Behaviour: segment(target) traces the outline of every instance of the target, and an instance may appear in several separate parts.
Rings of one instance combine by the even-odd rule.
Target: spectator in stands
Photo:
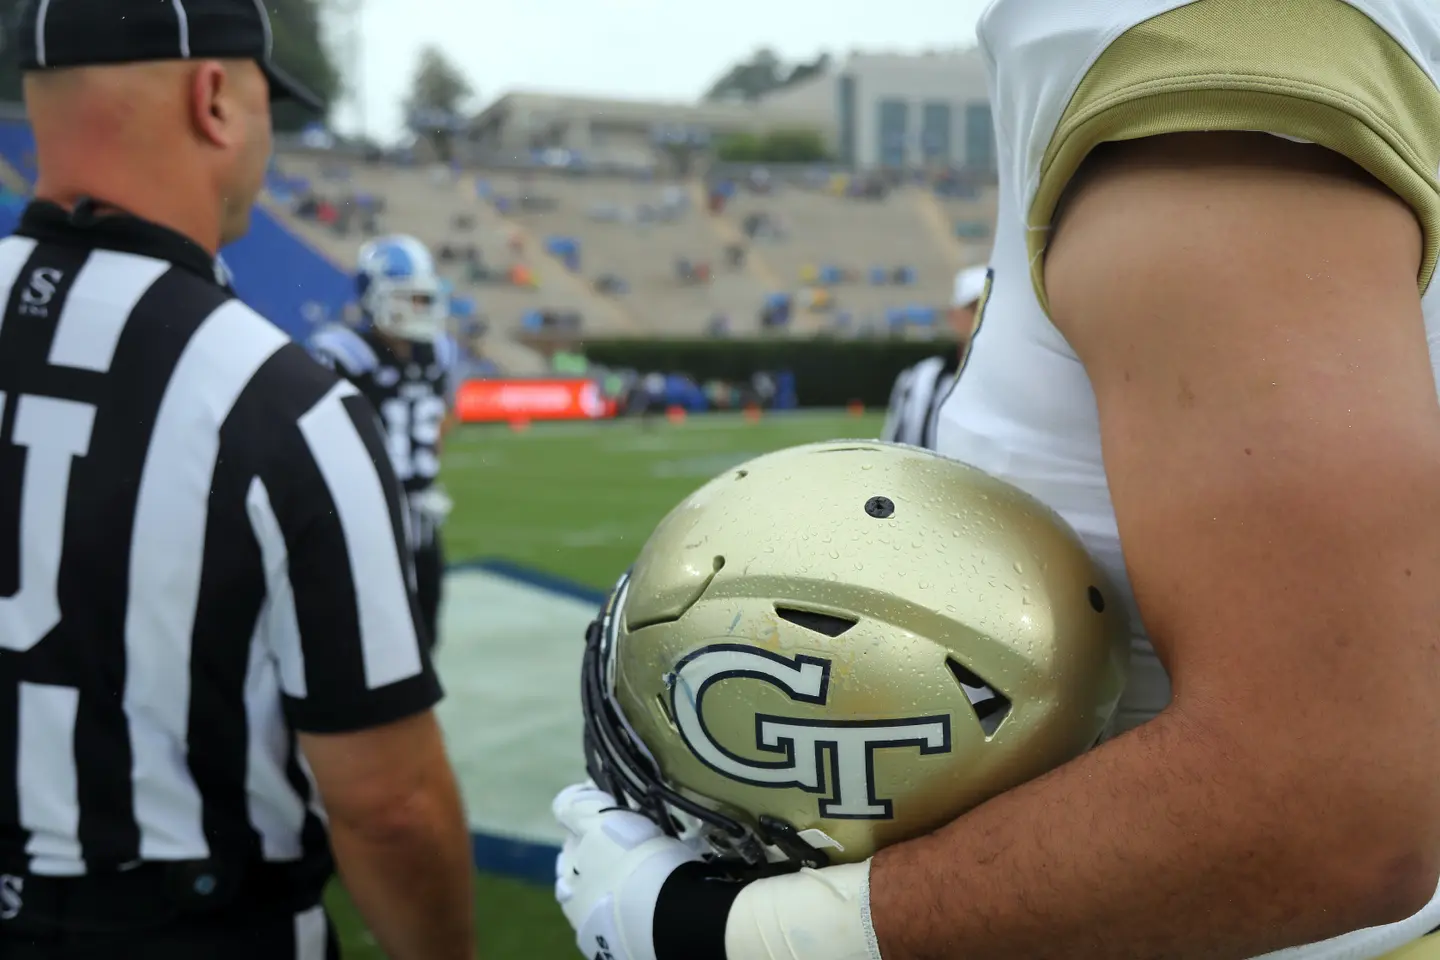
[[[622,295],[628,292],[629,286],[625,279],[612,272],[606,272],[599,275],[594,282],[594,290],[603,295]]]
[[[760,325],[762,329],[767,330],[781,329],[787,326],[791,320],[792,303],[789,297],[772,297],[763,307],[760,316]]]
[[[486,265],[482,254],[478,247],[472,245],[466,250],[465,267],[467,279],[472,284],[485,282],[489,279],[490,273]]]

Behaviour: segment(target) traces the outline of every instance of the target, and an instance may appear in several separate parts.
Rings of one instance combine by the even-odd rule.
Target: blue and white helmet
[[[447,289],[437,270],[433,256],[421,241],[406,235],[391,235],[365,243],[359,254],[356,280],[358,298],[362,310],[378,331],[409,341],[432,343],[443,333],[448,315]]]

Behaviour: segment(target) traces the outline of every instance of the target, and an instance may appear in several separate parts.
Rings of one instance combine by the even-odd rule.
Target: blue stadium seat
[[[258,208],[253,212],[250,232],[246,237],[226,248],[224,254],[235,276],[235,288],[244,301],[298,340],[307,339],[315,323],[339,319],[354,295],[354,282],[351,276],[296,237],[267,211]]]
[[[35,143],[32,132],[27,123],[13,122],[0,122],[0,158],[18,171],[29,182],[33,183],[36,174],[35,163]]]

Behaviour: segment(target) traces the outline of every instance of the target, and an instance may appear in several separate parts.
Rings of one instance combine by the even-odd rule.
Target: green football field
[[[604,590],[630,564],[656,522],[677,502],[709,478],[742,461],[768,451],[818,440],[875,437],[881,428],[878,415],[851,416],[843,413],[795,413],[767,416],[754,424],[736,415],[703,415],[675,424],[660,420],[645,424],[629,421],[595,424],[541,424],[519,433],[503,427],[463,427],[446,442],[445,482],[457,505],[446,532],[450,561],[497,557]],[[481,874],[476,887],[476,911],[482,955],[487,960],[573,960],[577,957],[572,934],[546,888]],[[380,951],[338,887],[331,901],[347,960],[384,960]]]

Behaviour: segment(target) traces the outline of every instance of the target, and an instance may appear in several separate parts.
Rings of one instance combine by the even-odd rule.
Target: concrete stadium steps
[[[758,241],[755,247],[789,290],[801,287],[802,271],[807,267],[836,266],[860,272],[860,281],[832,288],[837,310],[852,312],[858,320],[882,319],[887,309],[914,304],[945,306],[952,294],[955,271],[966,264],[963,252],[950,240],[944,227],[936,224],[937,214],[926,206],[933,202],[922,189],[907,187],[894,191],[883,201],[855,200],[797,188],[782,189],[765,197],[742,192],[728,205],[725,217],[738,226],[752,212],[766,213],[778,220],[787,237],[780,241]],[[914,268],[917,282],[911,287],[871,287],[867,275],[872,266],[891,268],[903,265]]]
[[[768,294],[800,290],[805,268],[835,265],[858,273],[860,281],[831,288],[835,311],[849,312],[861,325],[882,324],[889,310],[913,305],[943,307],[949,302],[957,269],[986,262],[991,248],[989,235],[972,240],[956,237],[955,223],[968,219],[993,226],[996,205],[993,188],[974,201],[943,200],[921,187],[901,187],[879,202],[848,199],[817,191],[783,187],[767,197],[740,193],[720,218],[708,214],[699,183],[680,184],[692,205],[675,223],[634,223],[633,212],[640,203],[659,207],[667,184],[544,172],[489,171],[436,182],[430,171],[352,164],[349,184],[326,182],[316,157],[285,156],[281,168],[310,179],[319,193],[339,198],[349,189],[385,197],[384,230],[411,233],[437,248],[445,243],[478,248],[490,270],[503,270],[517,261],[508,244],[513,235],[524,241],[519,261],[533,270],[541,289],[518,289],[502,284],[470,284],[462,263],[441,266],[460,292],[474,297],[495,332],[519,336],[522,315],[534,309],[577,310],[585,319],[585,332],[594,335],[700,334],[717,312],[727,315],[734,334],[756,333],[760,308]],[[750,212],[764,212],[776,217],[788,234],[785,240],[750,244],[745,268],[733,271],[725,266],[724,247],[743,238],[739,225]],[[543,250],[546,238],[557,235],[575,237],[581,244],[580,272],[572,273]],[[903,265],[914,268],[917,282],[909,287],[871,287],[867,275],[872,266],[890,269]],[[674,272],[677,258],[710,263],[713,277],[709,285],[684,286]],[[604,272],[617,274],[629,283],[630,293],[609,297],[595,292],[593,281]],[[802,336],[832,325],[826,313],[799,312],[791,332]],[[339,238],[318,225],[294,223],[295,231],[330,252]],[[504,216],[478,194],[477,181],[514,202]],[[592,219],[591,210],[602,205],[633,214],[619,223]],[[518,201],[527,196],[552,200],[552,209],[521,209]],[[452,222],[460,212],[475,219],[472,230],[458,230]],[[344,256],[350,259],[359,240],[348,241]]]
[[[553,372],[547,358],[535,350],[501,333],[491,332],[480,339],[478,347],[483,357],[493,362],[502,372],[511,377],[541,377]]]
[[[724,263],[725,237],[707,224],[704,210],[690,209],[674,222],[598,222],[590,218],[590,210],[603,204],[632,214],[639,205],[659,206],[665,185],[541,175],[522,179],[514,175],[486,174],[484,178],[498,194],[517,199],[527,195],[556,202],[553,211],[514,211],[509,219],[525,227],[534,241],[542,243],[550,235],[574,236],[581,244],[581,274],[588,283],[604,273],[613,273],[628,281],[630,292],[617,298],[647,333],[695,334],[703,331],[714,313],[728,314],[734,332],[755,331],[758,327],[758,314],[768,291],[749,270],[729,270]],[[713,278],[707,286],[681,284],[675,269],[677,258],[710,263]],[[694,192],[686,185],[678,185],[688,200]]]
[[[337,197],[349,189],[386,198],[385,231],[408,233],[437,249],[447,242],[458,246],[476,245],[490,269],[503,269],[513,263],[507,245],[512,226],[476,195],[474,178],[466,176],[436,184],[428,171],[352,164],[348,183],[327,182],[321,175],[321,163],[313,157],[283,156],[279,164],[287,173],[307,177],[318,194]],[[559,263],[544,255],[540,244],[528,238],[521,261],[535,273],[540,290],[521,290],[498,284],[472,285],[464,275],[463,265],[445,266],[443,270],[459,292],[474,297],[495,331],[518,332],[522,315],[533,309],[576,310],[584,316],[591,331],[615,333],[633,332],[635,324],[617,305],[594,293],[582,278],[570,276]],[[455,215],[465,213],[477,221],[474,231],[460,231],[453,226]]]
[[[386,230],[411,233],[437,247],[446,242],[476,245],[492,268],[510,263],[506,239],[496,224],[478,223],[475,232],[455,231],[451,225],[455,213],[465,211],[458,184],[439,188],[424,180],[417,185],[408,177],[397,192],[389,171],[355,168],[349,184],[329,183],[320,176],[320,165],[313,157],[282,157],[281,168],[289,174],[309,178],[320,196],[340,195],[346,190],[373,193],[387,198]],[[563,307],[569,304],[540,300],[540,293],[496,285],[472,285],[460,264],[440,264],[441,271],[462,295],[473,297],[490,322],[490,329],[477,346],[507,374],[518,376],[546,374],[550,365],[541,354],[514,340],[512,334],[518,330],[521,315],[541,305]],[[293,231],[350,272],[364,238],[357,235],[342,237],[318,223],[300,220],[272,200],[266,200],[267,207]],[[484,221],[472,191],[469,205],[479,221]]]
[[[362,240],[357,237],[345,238],[318,224],[300,220],[290,215],[284,206],[266,197],[261,203],[276,219],[303,241],[348,274],[353,270]],[[482,355],[496,363],[502,371],[511,376],[538,376],[549,372],[549,364],[541,354],[513,339],[506,331],[493,329],[475,344]],[[449,274],[457,289],[465,291],[468,285],[457,269],[442,265],[441,274]],[[513,307],[520,306],[517,300]]]
[[[964,252],[965,262],[971,265],[980,265],[988,262],[993,244],[993,231],[998,215],[998,188],[988,187],[975,200],[962,200],[950,198],[934,198],[935,207],[956,246]],[[978,239],[962,239],[956,236],[955,229],[960,222],[982,223],[989,227],[987,235]]]

